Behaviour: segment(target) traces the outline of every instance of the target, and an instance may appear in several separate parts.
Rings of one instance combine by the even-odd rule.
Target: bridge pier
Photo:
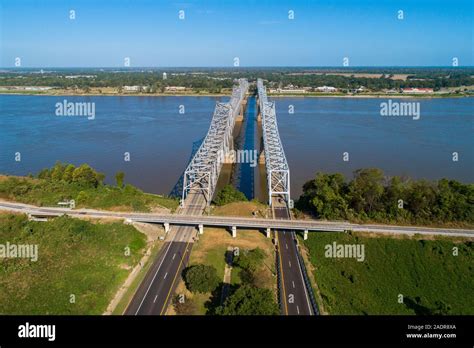
[[[198,227],[199,234],[203,234],[203,224],[199,224]]]
[[[232,237],[235,238],[236,238],[237,234],[237,228],[236,226],[232,226]]]
[[[269,238],[270,238],[271,229],[269,228],[270,227],[266,228],[266,237]]]
[[[170,224],[167,222],[166,222],[163,224],[164,226],[165,233],[168,233],[170,230]]]
[[[303,239],[306,240],[308,239],[308,230],[304,230]]]

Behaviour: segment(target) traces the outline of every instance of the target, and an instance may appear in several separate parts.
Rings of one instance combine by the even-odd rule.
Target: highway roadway
[[[188,226],[171,227],[166,240],[153,264],[143,280],[125,312],[126,315],[164,315],[171,301],[183,269],[186,267],[196,235],[196,228]],[[185,206],[178,214],[197,215],[202,214],[205,204],[203,196],[195,194],[189,194]]]
[[[139,222],[162,223],[167,222],[178,225],[187,225],[195,227],[199,224],[206,226],[224,227],[227,228],[233,226],[240,228],[255,229],[285,229],[302,231],[306,229],[310,232],[324,231],[341,232],[347,231],[377,233],[415,235],[413,234],[441,235],[455,237],[474,237],[474,230],[470,229],[440,228],[389,225],[375,224],[356,224],[343,221],[294,220],[287,220],[275,219],[211,216],[176,214],[134,213],[115,212],[101,211],[89,209],[75,209],[51,207],[37,207],[21,203],[0,201],[0,210],[12,211],[40,216],[51,217],[65,214],[78,217],[103,218],[111,218],[128,219]]]
[[[280,300],[282,313],[285,315],[314,315],[307,289],[304,280],[297,254],[296,237],[294,232],[290,230],[276,230],[275,232],[279,256],[280,280]],[[273,213],[275,218],[289,220],[290,218],[287,207],[280,204],[276,198],[273,202]]]

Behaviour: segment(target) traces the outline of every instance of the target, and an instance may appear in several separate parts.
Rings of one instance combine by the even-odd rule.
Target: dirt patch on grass
[[[223,229],[212,228],[204,229],[204,234],[200,236],[199,240],[193,248],[191,255],[190,263],[199,263],[205,260],[206,254],[208,251],[219,247],[224,247],[226,251],[228,246],[237,247],[244,249],[254,249],[258,247],[267,252],[269,250],[273,250],[271,240],[266,238],[261,232],[253,230],[237,230],[237,238],[233,238],[229,232]]]
[[[267,210],[266,206],[258,202],[251,201],[249,202],[236,202],[227,204],[223,206],[214,207],[211,212],[212,215],[223,216],[229,216],[250,217],[254,216],[259,217],[265,217],[266,210]],[[252,214],[256,212],[256,215]]]

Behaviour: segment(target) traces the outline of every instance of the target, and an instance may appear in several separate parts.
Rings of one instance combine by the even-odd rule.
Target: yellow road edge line
[[[186,245],[185,250],[182,256],[175,275],[169,291],[164,303],[163,306],[162,310],[160,311],[160,315],[164,314],[163,313],[163,310],[165,310],[166,306],[167,303],[175,282],[178,274],[181,267],[181,265],[188,250],[188,248],[190,241],[188,241]]]

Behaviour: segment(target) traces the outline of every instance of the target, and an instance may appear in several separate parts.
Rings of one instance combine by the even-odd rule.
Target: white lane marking
[[[174,259],[176,255],[176,254],[175,252],[172,258],[174,261]]]
[[[306,286],[304,283],[304,279],[301,268],[301,265],[298,257],[297,256],[298,267],[301,278],[303,282],[303,287],[305,294],[310,315],[312,315],[314,314],[310,303],[309,296],[307,292]],[[295,245],[296,252],[298,253],[298,251]]]
[[[299,314],[300,314],[299,308],[298,304],[296,307],[298,315]]]
[[[286,247],[287,250],[288,248],[288,247],[287,243],[285,243]]]
[[[167,274],[165,274],[163,279],[167,279],[166,278],[168,274],[168,272],[165,273]]]
[[[288,261],[289,265],[290,269],[291,267],[291,261]]]
[[[295,284],[293,280],[292,283],[293,288],[295,288]]]
[[[137,315],[150,289],[152,284],[153,284],[155,278],[160,269],[163,262],[166,257],[167,254],[172,243],[173,242],[169,242],[169,244],[163,257],[153,277],[152,281],[151,281],[147,290],[135,314],[136,315]]]
[[[157,298],[157,294],[154,299],[153,303],[155,303]]]

